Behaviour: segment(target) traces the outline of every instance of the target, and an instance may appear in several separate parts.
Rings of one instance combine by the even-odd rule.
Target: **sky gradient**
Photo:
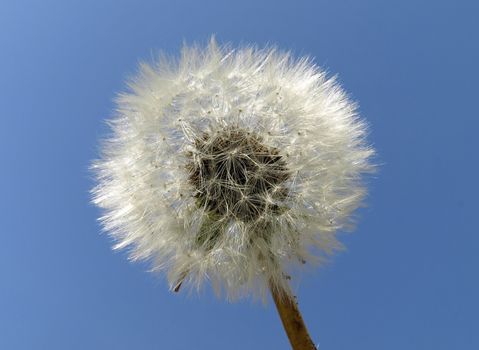
[[[171,294],[163,277],[147,272],[148,264],[129,263],[124,252],[111,252],[111,239],[100,232],[97,208],[90,204],[89,189],[94,185],[88,167],[98,153],[98,140],[108,132],[104,120],[114,113],[114,96],[125,89],[125,79],[135,73],[140,60],[152,61],[161,50],[176,55],[183,42],[206,42],[213,33],[219,42],[273,44],[299,55],[309,55],[332,75],[337,74],[342,85],[360,105],[360,111],[371,126],[370,141],[376,149],[379,171],[369,179],[370,191],[366,207],[358,211],[359,224],[355,232],[339,235],[347,249],[331,258],[328,264],[295,277],[295,288],[312,337],[322,350],[363,349],[479,349],[479,268],[477,216],[479,192],[478,134],[479,30],[477,1],[202,1],[12,1],[0,1],[0,157],[1,161],[0,306],[0,349],[290,349],[272,302],[265,305],[247,299],[231,304],[214,296],[208,288],[201,295]]]

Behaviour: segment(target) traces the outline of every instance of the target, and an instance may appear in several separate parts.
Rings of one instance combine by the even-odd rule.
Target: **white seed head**
[[[117,115],[110,121],[112,135],[103,143],[101,157],[92,165],[98,182],[93,191],[93,202],[104,209],[103,226],[116,241],[115,248],[128,248],[131,258],[152,260],[153,270],[167,270],[171,288],[183,283],[198,288],[208,279],[218,291],[224,290],[230,299],[247,294],[263,294],[269,285],[284,287],[287,272],[292,266],[316,261],[340,246],[334,235],[338,230],[350,227],[352,214],[366,194],[360,176],[373,169],[369,161],[374,151],[365,143],[366,126],[358,117],[355,106],[334,79],[330,78],[307,58],[296,59],[273,48],[240,47],[236,49],[218,46],[212,38],[207,47],[184,47],[179,61],[163,58],[155,65],[142,64],[139,75],[130,83],[130,92],[119,95]]]

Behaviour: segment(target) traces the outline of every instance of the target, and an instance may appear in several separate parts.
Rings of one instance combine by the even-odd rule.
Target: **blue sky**
[[[205,42],[214,32],[219,42],[273,44],[299,55],[314,55],[317,63],[339,78],[371,125],[370,140],[378,152],[379,171],[370,181],[369,205],[359,211],[359,226],[353,234],[340,234],[348,249],[332,258],[329,264],[299,276],[298,296],[305,320],[320,349],[479,349],[479,237],[475,220],[479,207],[478,118],[479,6],[476,1],[258,1],[9,1],[0,2],[0,157],[1,161],[0,312],[0,349],[286,349],[290,348],[272,304],[265,305],[247,300],[232,304],[216,297],[207,289],[202,295],[170,294],[163,278],[147,272],[147,264],[129,264],[124,253],[110,251],[111,240],[101,233],[96,219],[100,212],[88,202],[92,179],[87,167],[97,155],[98,139],[108,131],[102,120],[112,115],[114,94],[125,89],[124,80],[136,71],[139,60],[152,60],[161,49],[175,55],[184,40]]]

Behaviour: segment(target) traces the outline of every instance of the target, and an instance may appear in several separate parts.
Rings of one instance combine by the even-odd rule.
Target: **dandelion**
[[[220,293],[232,300],[247,295],[263,296],[270,290],[294,349],[314,349],[288,284],[291,271],[307,263],[316,263],[340,246],[335,236],[338,230],[350,227],[352,213],[360,204],[366,192],[360,177],[372,169],[370,161],[373,151],[365,142],[366,126],[358,117],[355,106],[333,78],[329,77],[307,58],[295,59],[288,53],[269,48],[218,46],[213,38],[207,47],[184,47],[179,60],[162,57],[155,65],[142,64],[139,74],[129,83],[130,91],[119,96],[116,116],[109,122],[113,134],[102,144],[101,157],[92,165],[98,181],[93,193],[94,202],[105,211],[101,223],[114,239],[116,249],[127,248],[132,260],[150,260],[154,270],[166,270],[171,289],[177,291],[183,285],[198,289],[207,281]]]

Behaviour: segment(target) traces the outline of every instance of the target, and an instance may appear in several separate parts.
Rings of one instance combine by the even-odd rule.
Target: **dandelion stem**
[[[311,339],[299,309],[296,301],[290,297],[290,294],[280,287],[276,285],[273,285],[270,281],[270,290],[285,331],[288,337],[293,350],[316,350],[316,347]]]

